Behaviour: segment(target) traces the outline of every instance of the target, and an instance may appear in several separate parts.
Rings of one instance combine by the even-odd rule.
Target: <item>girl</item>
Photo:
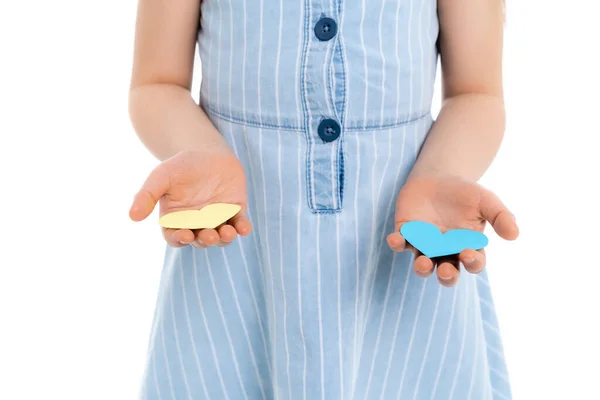
[[[150,174],[131,205],[130,218],[143,221],[160,202],[160,214],[222,202],[239,204],[243,211],[215,230],[163,230],[167,251],[151,335],[142,399],[314,399],[339,400],[386,399],[511,399],[511,394],[482,251],[464,250],[460,255],[432,260],[412,250],[398,231],[404,222],[421,219],[435,224],[443,231],[455,228],[483,229],[488,221],[499,236],[510,241],[519,235],[513,216],[494,194],[476,183],[495,156],[503,136],[502,44],[503,6],[500,0],[203,0],[140,0],[130,101],[131,120],[142,142],[161,162]],[[430,113],[438,53],[441,59],[444,103],[436,121]],[[190,93],[196,42],[199,48],[203,74],[199,107]]]

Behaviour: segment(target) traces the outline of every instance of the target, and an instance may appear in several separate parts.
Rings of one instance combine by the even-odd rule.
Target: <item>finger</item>
[[[447,287],[451,287],[455,285],[458,281],[460,273],[459,270],[459,262],[457,256],[447,256],[436,259],[437,265],[437,274],[438,280],[440,284]]]
[[[420,254],[413,246],[409,244],[399,232],[400,231],[395,231],[387,236],[387,240],[388,244],[393,251],[398,252],[402,252],[408,250],[412,252],[418,257]]]
[[[484,249],[477,251],[471,249],[467,249],[462,251],[459,255],[459,260],[467,271],[475,274],[481,272],[485,268],[486,262],[486,258],[485,254]]]
[[[170,229],[162,228],[163,236],[165,240],[170,246],[175,247],[182,247],[187,245],[191,243],[195,240],[195,235],[191,230],[183,229]]]
[[[196,236],[196,240],[205,245],[209,247],[215,245],[219,242],[220,238],[218,232],[214,229],[203,229],[198,231]]]
[[[252,226],[250,220],[246,217],[245,213],[240,212],[229,221],[229,224],[234,227],[238,234],[242,236],[246,236],[252,231]]]
[[[429,277],[433,273],[435,269],[435,265],[433,261],[429,258],[423,255],[419,255],[415,260],[413,267],[416,275],[420,277],[425,278]]]
[[[169,178],[160,165],[151,172],[142,186],[135,196],[129,211],[130,218],[135,221],[141,221],[149,216],[160,199],[169,190]]]
[[[498,215],[493,225],[494,230],[498,235],[504,239],[509,240],[515,240],[519,235],[519,229],[516,223],[514,215],[507,210]]]
[[[490,191],[484,190],[480,200],[479,206],[483,218],[491,224],[495,232],[502,238],[506,240],[515,240],[519,234],[519,230],[514,216],[506,207],[496,195]]]
[[[236,238],[237,234],[236,229],[232,226],[228,224],[224,224],[217,229],[218,235],[219,233],[220,239],[217,244],[220,248],[228,245]]]

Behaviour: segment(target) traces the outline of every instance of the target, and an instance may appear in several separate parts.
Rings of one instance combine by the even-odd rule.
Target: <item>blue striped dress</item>
[[[435,276],[425,279],[413,275],[411,253],[393,253],[384,239],[393,230],[395,200],[432,125],[431,106],[438,55],[436,45],[439,28],[435,0],[203,0],[198,42],[203,72],[200,105],[236,152],[246,169],[249,191],[249,214],[255,230],[226,248],[167,248],[150,339],[146,370],[141,391],[141,399],[212,400],[296,399],[300,400],[429,399],[512,399],[490,288],[485,271],[478,275],[463,273],[456,288],[441,287]]]

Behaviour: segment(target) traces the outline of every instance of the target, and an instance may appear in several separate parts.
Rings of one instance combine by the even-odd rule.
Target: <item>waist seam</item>
[[[202,100],[200,106],[205,112],[218,118],[232,123],[259,128],[301,132],[305,131],[304,118],[291,118],[282,116],[278,118],[274,116],[259,117],[258,115],[250,115],[241,111],[233,110],[226,112],[221,111],[218,106],[210,104],[206,101]],[[342,130],[346,132],[357,132],[392,129],[415,123],[431,115],[431,110],[422,111],[401,119],[389,118],[385,118],[384,123],[373,124],[369,122],[365,123],[361,120],[352,120],[346,119]]]

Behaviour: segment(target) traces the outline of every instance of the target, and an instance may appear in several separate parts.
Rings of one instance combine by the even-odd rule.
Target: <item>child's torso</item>
[[[317,128],[320,121],[327,119],[338,121],[343,128],[359,130],[395,126],[429,114],[436,70],[438,25],[436,0],[320,0],[278,0],[203,0],[198,41],[202,66],[201,104],[214,113],[231,120],[255,126],[285,129]]]

